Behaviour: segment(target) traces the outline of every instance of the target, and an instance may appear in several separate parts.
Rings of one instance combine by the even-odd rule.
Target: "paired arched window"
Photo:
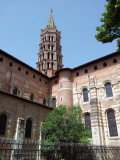
[[[32,123],[31,119],[27,119],[26,124],[25,137],[27,138],[31,138],[32,128]]]
[[[86,87],[84,90],[83,88],[83,100],[84,102],[88,102],[89,100],[88,95],[88,91]]]
[[[86,129],[87,127],[90,131],[91,129],[91,121],[90,114],[89,113],[85,113],[85,123]]]
[[[108,97],[112,97],[113,95],[111,84],[112,83],[108,82],[105,84],[106,96]]]
[[[108,124],[110,137],[117,136],[118,136],[117,128],[116,124],[115,115],[113,110],[108,110],[107,112]]]
[[[3,115],[0,115],[0,135],[5,135],[6,128],[7,120],[7,116],[5,114],[1,114]]]
[[[52,107],[55,108],[56,108],[56,98],[53,98],[52,101]]]

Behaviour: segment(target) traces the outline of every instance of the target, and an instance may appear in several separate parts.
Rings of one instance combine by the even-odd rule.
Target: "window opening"
[[[88,69],[85,69],[85,73],[88,73]]]
[[[44,97],[43,101],[43,105],[46,105],[46,99]]]
[[[0,135],[5,135],[6,128],[7,120],[7,116],[5,114],[1,114],[3,115],[0,115]]]
[[[25,137],[27,138],[31,138],[32,125],[32,121],[29,119],[27,119],[26,124]]]
[[[117,128],[116,124],[115,115],[113,110],[109,110],[107,113],[108,120],[108,124],[110,137],[117,136],[118,136]]]
[[[106,67],[107,65],[107,63],[105,61],[103,64],[103,67]]]
[[[28,73],[30,72],[26,71],[26,75],[30,74]]]
[[[34,96],[31,92],[30,99],[32,102],[34,100]]]
[[[9,65],[11,68],[13,64],[12,63],[11,61],[9,64]]]
[[[3,58],[1,56],[0,58],[0,62],[3,62]]]
[[[89,90],[85,89],[83,91],[83,101],[85,102],[89,101],[88,95],[88,91]]]
[[[52,101],[52,107],[55,108],[56,108],[56,98],[53,98]]]
[[[107,83],[105,84],[106,94],[107,97],[112,97],[113,95],[111,84],[112,83]]]
[[[113,63],[117,63],[117,59],[113,59]]]
[[[79,72],[76,72],[76,76],[79,76]]]
[[[21,67],[18,67],[18,71],[21,71]]]
[[[91,129],[91,122],[90,115],[91,114],[87,113],[85,115],[85,123],[86,129],[87,127],[90,131]]]
[[[97,66],[94,66],[94,70],[97,70]]]
[[[13,89],[13,95],[17,95],[18,91],[18,90],[15,86]]]

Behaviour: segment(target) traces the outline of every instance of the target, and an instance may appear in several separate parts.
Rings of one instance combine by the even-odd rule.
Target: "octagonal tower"
[[[38,59],[37,66],[37,70],[45,74],[49,77],[51,77],[55,75],[55,72],[63,67],[62,62],[62,56],[63,58],[61,51],[62,50],[61,43],[61,32],[59,32],[56,28],[53,17],[52,13],[52,9],[51,12],[51,14],[46,28],[41,30],[41,43],[39,48]]]

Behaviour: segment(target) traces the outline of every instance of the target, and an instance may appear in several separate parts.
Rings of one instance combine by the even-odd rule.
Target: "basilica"
[[[52,11],[47,25],[45,29],[41,29],[41,42],[39,46],[39,49],[37,65],[37,69],[35,69],[9,54],[2,50],[0,50],[0,138],[3,138],[19,140],[29,139],[36,140],[40,139],[40,135],[38,133],[38,128],[44,123],[45,119],[52,109],[62,104],[68,106],[68,107],[73,105],[77,107],[80,106],[84,114],[83,120],[86,126],[90,129],[92,133],[91,144],[98,145],[113,145],[117,146],[120,145],[120,52],[115,52],[100,58],[74,68],[63,68],[63,61],[61,41],[61,33],[62,32],[58,31],[53,18]]]

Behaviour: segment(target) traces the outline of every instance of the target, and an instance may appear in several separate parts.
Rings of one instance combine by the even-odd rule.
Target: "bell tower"
[[[37,66],[37,70],[45,74],[49,77],[50,77],[54,76],[56,71],[63,67],[62,62],[62,57],[63,57],[61,53],[62,48],[61,45],[61,32],[57,30],[55,25],[52,13],[52,9],[51,12],[49,20],[47,25],[46,28],[41,30],[41,43],[39,47],[38,59]]]

